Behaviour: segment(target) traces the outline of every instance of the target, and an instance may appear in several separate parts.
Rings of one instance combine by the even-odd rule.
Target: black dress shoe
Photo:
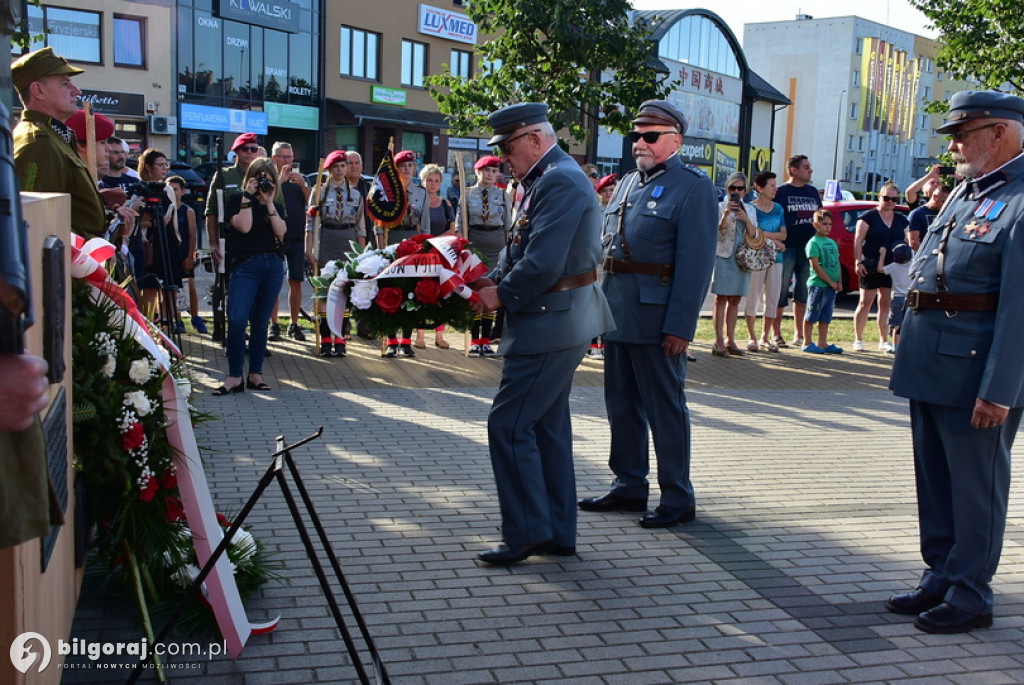
[[[948,634],[965,633],[976,628],[986,628],[991,626],[993,622],[992,614],[972,614],[959,609],[947,603],[943,603],[921,614],[914,622],[915,627],[925,632],[937,634]]]
[[[578,507],[582,510],[596,512],[620,511],[633,512],[644,512],[647,508],[647,502],[646,498],[626,498],[610,492],[602,496],[587,498],[579,500]]]
[[[543,554],[550,546],[550,540],[541,543],[511,547],[504,544],[478,554],[478,558],[485,563],[504,566],[516,564],[535,554]]]
[[[550,545],[545,552],[544,554],[560,556],[574,556],[576,553],[576,546],[556,545]]]
[[[885,603],[886,609],[892,613],[904,615],[917,615],[936,607],[943,603],[943,596],[931,592],[918,586],[913,592],[892,595]]]
[[[416,353],[415,352],[410,344],[402,344],[401,347],[402,353],[404,357],[415,357]]]
[[[398,345],[388,345],[385,354],[382,356],[389,358],[393,358],[397,357],[398,353]]]
[[[681,509],[672,507],[660,506],[652,513],[648,513],[639,520],[639,526],[646,528],[665,528],[674,526],[683,523],[692,522],[695,518],[695,509]]]

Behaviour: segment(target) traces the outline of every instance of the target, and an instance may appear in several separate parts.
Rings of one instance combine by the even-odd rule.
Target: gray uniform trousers
[[[650,470],[648,447],[648,427],[652,432],[658,465],[658,478],[661,495],[661,505],[683,509],[695,508],[695,498],[690,476],[690,423],[684,388],[686,371],[685,354],[666,356],[660,344],[640,344],[608,341],[605,348],[605,401],[611,432],[609,467],[616,476],[611,488],[611,493],[628,498],[647,498],[649,487],[647,477]]]
[[[572,432],[568,399],[575,371],[589,346],[589,342],[563,350],[534,354],[513,354],[504,357],[501,382],[488,417],[488,432],[490,451],[502,518],[502,539],[511,547],[540,543],[552,539],[555,545],[572,546],[576,545],[576,494],[572,450]]]
[[[999,562],[1006,519],[1011,467],[1010,451],[1024,408],[1010,409],[1006,421],[1000,428],[975,429],[970,426],[973,409],[945,406],[911,399],[910,404],[919,513],[922,556],[929,568],[923,574],[920,587],[945,597],[946,601],[964,611],[975,614],[991,614],[994,596],[990,584]]]

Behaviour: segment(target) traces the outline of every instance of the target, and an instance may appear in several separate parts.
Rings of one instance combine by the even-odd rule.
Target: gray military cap
[[[936,129],[938,134],[948,134],[953,132],[961,125],[973,119],[990,118],[1007,119],[1024,122],[1024,99],[1017,96],[990,90],[983,91],[962,91],[954,94],[950,100],[950,106],[946,124]]]
[[[672,102],[665,100],[649,100],[642,103],[636,118],[632,121],[632,125],[663,125],[676,127],[680,134],[685,134],[687,126],[687,119],[681,110]]]
[[[531,124],[546,122],[549,109],[545,103],[520,103],[497,110],[488,116],[488,122],[493,131],[493,135],[487,144],[491,146],[495,146],[507,139],[515,131]]]

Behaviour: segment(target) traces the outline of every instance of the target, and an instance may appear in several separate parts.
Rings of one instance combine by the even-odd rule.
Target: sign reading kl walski
[[[419,24],[418,31],[423,34],[475,45],[477,37],[477,26],[464,14],[421,4],[419,8]]]
[[[224,19],[228,19],[293,33],[298,33],[300,29],[299,6],[286,0],[218,0],[217,14]]]

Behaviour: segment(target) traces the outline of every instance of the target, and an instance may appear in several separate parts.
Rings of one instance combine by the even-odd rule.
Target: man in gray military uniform
[[[494,133],[488,144],[500,148],[502,157],[525,192],[513,216],[512,238],[488,278],[474,285],[482,303],[473,307],[483,314],[504,305],[507,313],[501,352],[504,357],[501,381],[488,418],[489,445],[501,512],[503,544],[478,555],[483,562],[499,565],[513,565],[535,554],[573,555],[576,543],[576,507],[569,397],[573,376],[593,337],[615,327],[595,270],[601,258],[600,215],[596,193],[577,163],[560,149],[544,103],[522,103],[496,111],[488,117]]]
[[[587,511],[646,511],[648,496],[648,426],[653,434],[661,495],[659,506],[638,521],[645,528],[669,527],[695,519],[695,500],[690,475],[690,424],[684,391],[687,347],[694,336],[701,306],[712,275],[717,237],[718,208],[711,180],[684,166],[677,153],[686,130],[686,117],[669,101],[651,100],[642,104],[630,135],[638,170],[622,178],[604,212],[604,235],[615,237],[605,265],[604,288],[618,328],[605,337],[605,401],[611,429],[610,468],[616,476],[608,494],[581,500],[578,507]]]
[[[890,384],[895,394],[909,399],[914,452],[922,556],[927,566],[915,591],[890,597],[885,606],[891,612],[918,616],[914,626],[929,633],[959,633],[992,625],[993,593],[990,583],[999,562],[1006,520],[1011,471],[1010,454],[1024,405],[1024,238],[1024,168],[1024,99],[992,91],[966,91],[951,97],[948,122],[936,132],[952,136],[949,145],[959,176],[964,178],[930,226],[911,268],[912,284]]]

